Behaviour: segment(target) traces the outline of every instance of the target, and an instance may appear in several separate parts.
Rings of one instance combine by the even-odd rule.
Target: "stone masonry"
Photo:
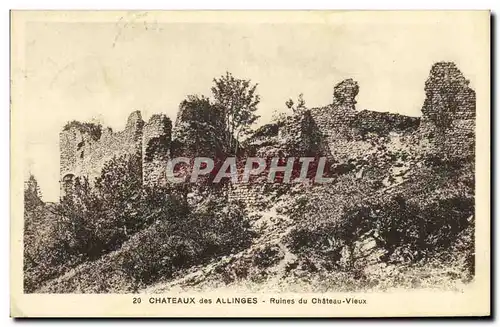
[[[264,133],[244,146],[254,147],[253,153],[269,154],[276,153],[293,156],[320,153],[339,163],[371,151],[379,144],[395,138],[408,143],[415,142],[414,135],[418,135],[418,142],[426,143],[429,149],[459,156],[474,154],[475,110],[475,92],[469,87],[469,83],[454,64],[445,62],[433,65],[425,87],[426,98],[422,108],[422,117],[410,117],[396,114],[376,112],[367,110],[358,111],[356,107],[356,97],[359,91],[358,83],[350,79],[338,83],[333,89],[333,103],[325,107],[302,110],[284,119],[279,125],[271,124],[260,129]],[[214,121],[220,120],[212,113],[208,99],[202,98],[181,104],[181,111],[176,123],[176,133],[172,133],[172,123],[169,118],[162,114],[153,115],[147,123],[143,121],[140,112],[136,111],[131,114],[123,131],[114,132],[110,129],[87,123],[74,122],[67,124],[60,134],[60,175],[62,196],[67,183],[77,176],[88,176],[90,182],[100,174],[105,162],[118,155],[139,155],[142,159],[142,177],[145,184],[166,183],[164,171],[168,158],[174,155],[191,153],[191,147],[200,153],[199,147],[211,147],[201,154],[219,156],[221,151],[220,126],[212,126]],[[254,197],[251,185],[238,188],[238,198],[246,196],[242,192]],[[202,118],[196,118],[196,110],[188,105],[201,106]],[[405,135],[412,135],[407,141]]]

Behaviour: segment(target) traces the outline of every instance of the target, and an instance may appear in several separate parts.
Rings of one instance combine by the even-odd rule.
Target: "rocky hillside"
[[[302,108],[260,128],[238,147],[241,161],[250,156],[269,157],[326,157],[327,161],[325,176],[332,180],[324,185],[309,181],[288,184],[266,182],[267,170],[245,185],[225,183],[215,185],[208,179],[198,183],[160,186],[143,184],[140,158],[119,157],[107,164],[91,188],[85,179],[77,179],[72,191],[58,204],[50,207],[50,215],[42,213],[49,209],[32,192],[25,196],[30,206],[26,211],[25,288],[31,292],[72,292],[99,293],[188,291],[218,288],[240,289],[254,291],[347,291],[409,287],[459,288],[474,278],[474,125],[475,97],[466,80],[453,63],[437,63],[432,68],[425,86],[426,98],[420,118],[357,109],[355,98],[359,91],[357,83],[350,79],[340,83],[334,88],[332,104],[321,108]],[[224,140],[217,138],[220,120],[207,98],[192,98],[183,103],[175,125],[171,151],[188,157],[205,156],[224,157]]]

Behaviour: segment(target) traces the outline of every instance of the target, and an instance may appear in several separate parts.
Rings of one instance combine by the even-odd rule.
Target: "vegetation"
[[[315,196],[300,199],[290,210],[289,214],[297,223],[296,228],[287,236],[289,248],[305,262],[304,269],[349,272],[354,275],[368,277],[366,269],[370,267],[370,257],[376,263],[389,265],[421,267],[430,265],[444,267],[454,266],[458,262],[462,263],[458,270],[466,281],[474,276],[474,242],[471,237],[474,233],[473,173],[470,165],[451,164],[446,159],[436,160],[437,154],[433,154],[428,167],[418,170],[405,187],[401,187],[387,196],[372,196],[362,189],[349,187],[343,182],[336,187],[341,187],[350,195],[344,197],[338,189],[320,192]]]
[[[259,116],[255,114],[258,105],[260,101],[260,97],[256,92],[257,84],[251,84],[250,80],[239,79],[234,77],[231,73],[226,72],[226,74],[213,80],[215,85],[211,88],[216,104],[222,108],[226,129],[225,134],[228,141],[228,148],[230,153],[237,153],[239,141],[242,137],[249,135],[251,131],[250,127],[256,122]]]
[[[297,99],[297,103],[296,106],[294,102],[291,98],[285,102],[285,106],[286,105],[288,109],[292,110],[293,113],[297,113],[301,111],[302,110],[306,109],[305,104],[305,100],[303,99],[303,95],[304,94],[300,93]]]
[[[74,128],[75,129],[79,130],[81,133],[85,133],[89,135],[95,140],[99,140],[101,136],[102,132],[102,126],[101,124],[89,123],[84,123],[77,121],[72,121],[68,123],[63,127],[63,131],[66,131]]]
[[[161,281],[167,282],[192,270],[200,272],[190,283],[201,283],[207,271],[226,284],[243,280],[263,282],[274,275],[292,285],[305,281],[316,286],[315,291],[353,291],[365,288],[379,288],[428,286],[455,280],[470,281],[474,275],[474,250],[475,203],[474,156],[438,150],[440,145],[421,141],[419,132],[420,118],[368,111],[359,112],[344,128],[350,133],[334,133],[324,136],[300,94],[296,103],[290,99],[285,104],[296,116],[277,115],[273,122],[251,132],[251,127],[259,117],[255,113],[260,100],[256,92],[257,84],[227,74],[214,80],[212,91],[215,101],[203,96],[190,96],[180,104],[173,142],[166,136],[151,139],[141,155],[125,155],[108,160],[96,180],[77,177],[68,182],[65,195],[58,204],[43,203],[36,178],[30,174],[25,186],[24,282],[25,292],[136,292]],[[259,204],[252,217],[243,203],[229,200],[225,183],[213,184],[210,175],[197,184],[143,185],[143,159],[147,162],[161,161],[168,155],[189,157],[204,156],[215,158],[216,170],[227,155],[239,154],[254,155],[259,152],[268,155],[292,156],[328,157],[324,174],[334,181],[328,184],[262,184],[254,186],[252,195]],[[463,104],[463,90],[468,84],[454,67],[451,75],[441,72],[446,67],[436,66],[426,84],[426,102],[422,111],[442,130],[451,128],[450,120]],[[337,84],[334,90],[334,105],[326,108],[353,109],[359,87],[352,79]],[[101,125],[70,122],[64,129],[76,128],[99,139]],[[432,97],[451,93],[452,99],[444,99],[436,111]],[[281,133],[283,125],[296,122],[296,131]],[[315,162],[309,165],[308,175],[315,175]],[[294,166],[294,178],[300,171],[299,166]],[[253,176],[257,182],[266,179],[261,176]],[[237,195],[246,195],[243,187]],[[442,87],[453,87],[452,93]]]
[[[35,175],[30,174],[27,181],[26,181],[24,189],[24,200],[25,206],[27,210],[32,210],[39,206],[43,205],[43,202],[41,198],[41,193],[39,188],[38,183],[34,176]]]
[[[180,103],[180,109],[177,118],[176,140],[172,150],[175,156],[186,156],[195,157],[199,156],[222,157],[228,150],[228,142],[225,134],[220,132],[225,131],[223,109],[216,105],[210,102],[210,100],[203,96],[191,95]]]
[[[121,273],[122,279],[116,283],[134,288],[151,282],[162,276],[170,276],[177,271],[218,256],[238,251],[250,242],[252,235],[244,206],[232,204],[223,198],[210,197],[196,207],[188,205],[184,194],[178,190],[158,187],[147,187],[142,185],[139,157],[123,156],[111,160],[104,167],[101,174],[92,185],[85,179],[76,178],[72,187],[60,204],[48,209],[43,205],[35,206],[28,204],[25,214],[25,288],[27,292],[34,292],[44,283],[69,271],[76,266],[84,263],[81,278],[64,285],[69,289],[79,289],[84,292],[109,291],[108,281],[104,281],[102,275],[96,279],[96,271],[111,274]],[[100,265],[91,264],[99,261]],[[56,287],[55,291],[63,291]]]

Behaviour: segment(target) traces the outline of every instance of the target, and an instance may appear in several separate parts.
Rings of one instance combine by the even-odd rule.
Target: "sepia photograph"
[[[490,312],[490,13],[486,11],[297,11],[293,12],[43,11],[11,11],[11,316],[232,316],[305,317],[488,316]]]

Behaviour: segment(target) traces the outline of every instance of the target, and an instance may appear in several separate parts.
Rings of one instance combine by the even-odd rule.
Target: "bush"
[[[241,203],[228,202],[226,198],[212,194],[194,207],[189,206],[186,195],[187,189],[155,186],[151,187],[142,185],[140,158],[133,156],[123,156],[107,162],[101,174],[91,186],[87,178],[76,178],[59,205],[55,206],[50,222],[41,229],[33,215],[42,216],[44,225],[49,216],[46,212],[27,211],[26,216],[27,225],[25,253],[25,273],[26,289],[31,292],[40,287],[40,283],[64,273],[76,265],[85,262],[102,262],[98,265],[86,264],[71,281],[63,279],[64,290],[51,282],[48,289],[54,291],[81,290],[85,292],[101,292],[122,287],[129,289],[133,284],[135,289],[149,284],[161,277],[168,278],[178,271],[220,256],[236,252],[249,245],[254,234],[250,230],[248,214]],[[94,280],[98,273],[114,282]]]
[[[39,188],[38,183],[35,177],[31,173],[24,187],[24,206],[26,211],[30,211],[44,204],[41,198],[41,194]]]
[[[49,205],[42,204],[30,210],[26,209],[24,215],[25,219],[24,236],[23,240],[24,242],[24,292],[33,292],[41,283],[62,273],[75,264],[81,262],[81,258],[77,256],[71,251],[70,238],[68,233],[70,226],[67,220],[51,211]]]
[[[161,276],[168,278],[178,269],[192,265],[194,260],[200,253],[201,248],[192,238],[184,238],[171,234],[172,226],[166,222],[160,222],[139,233],[123,246],[119,263],[120,267],[126,275],[132,278],[137,285],[146,285],[156,280]]]
[[[58,207],[58,213],[69,220],[71,226],[70,230],[73,250],[91,259],[95,259],[106,253],[117,249],[127,239],[154,219],[152,212],[162,211],[162,207],[149,206],[149,200],[153,199],[152,192],[145,191],[142,184],[140,156],[124,156],[113,159],[106,163],[100,175],[95,181],[94,185],[90,184],[87,178],[76,178]],[[153,202],[158,205],[158,200]],[[162,193],[156,196],[165,195]]]
[[[95,140],[99,140],[102,134],[102,125],[100,124],[88,123],[84,123],[76,121],[70,121],[72,122],[68,122],[63,128],[63,131],[71,130],[72,129],[76,129],[80,131],[81,133],[85,133],[89,135]]]
[[[71,250],[70,239],[68,232],[71,226],[68,221],[54,212],[53,205],[46,204],[41,200],[41,196],[37,182],[34,176],[30,175],[28,180],[25,184],[24,195],[24,241],[23,256],[24,288],[25,292],[32,292],[44,281],[64,272],[67,268],[79,262],[80,258],[73,255]]]
[[[201,264],[218,257],[239,251],[249,243],[254,234],[248,230],[249,226],[245,210],[233,208],[233,204],[227,204],[224,200],[212,199],[206,200],[201,209],[186,215],[181,211],[176,211],[179,215],[171,215],[166,218],[160,218],[143,230],[139,231],[123,244],[119,251],[113,252],[103,256],[97,261],[86,263],[71,276],[66,275],[55,281],[49,283],[42,291],[46,292],[82,292],[86,293],[121,292],[135,292],[161,279],[168,279],[194,265]]]
[[[42,282],[61,274],[77,264],[87,260],[96,260],[104,254],[116,250],[133,235],[157,220],[164,220],[187,215],[187,205],[168,189],[157,187],[144,187],[142,183],[142,174],[139,156],[123,156],[114,158],[105,164],[101,174],[91,186],[87,178],[75,178],[71,186],[66,189],[67,193],[59,204],[47,206],[39,199],[38,190],[35,178],[29,178],[25,192],[25,243],[24,250],[26,291],[31,291]]]
[[[184,268],[203,263],[216,257],[236,252],[249,245],[253,236],[249,224],[246,212],[239,206],[229,205],[215,199],[208,199],[201,209],[191,213],[185,217],[180,216],[170,220],[158,221],[142,232],[133,237],[122,249],[122,259],[121,264],[123,271],[134,279],[138,284],[145,285],[149,284],[161,277],[169,279],[175,273]]]
[[[323,259],[338,264],[342,257],[342,251],[346,250],[350,256],[348,265],[352,267],[357,259],[354,255],[355,248],[363,238],[370,237],[374,239],[378,248],[386,252],[380,259],[389,263],[418,262],[436,257],[450,257],[451,250],[465,230],[473,228],[472,218],[474,213],[474,203],[472,198],[455,197],[439,199],[424,206],[412,202],[400,196],[395,196],[387,201],[371,202],[363,202],[346,209],[338,220],[319,226],[306,226],[302,225],[291,233],[288,238],[288,244],[294,252],[308,254],[313,253],[322,255]],[[462,246],[462,252],[470,243]]]
[[[277,263],[285,257],[278,245],[268,245],[256,253],[253,259],[253,264],[259,268],[264,269],[272,266]]]

